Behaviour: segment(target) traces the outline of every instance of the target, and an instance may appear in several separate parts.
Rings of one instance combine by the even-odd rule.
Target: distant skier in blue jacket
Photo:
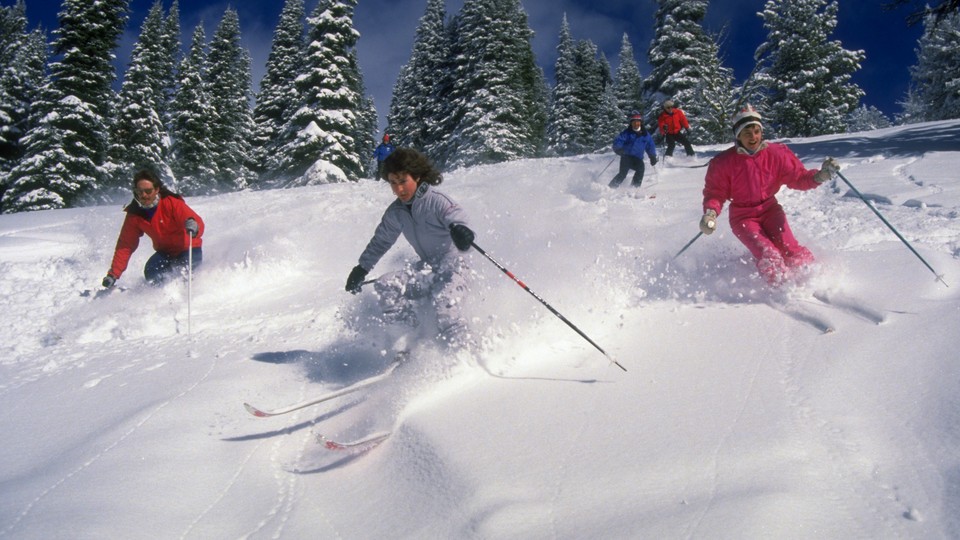
[[[631,186],[640,187],[642,183],[644,172],[643,158],[645,153],[649,156],[651,167],[657,164],[656,148],[651,136],[643,125],[642,116],[638,111],[632,111],[629,117],[629,126],[617,136],[613,143],[613,150],[620,158],[619,172],[608,185],[612,188],[617,188],[624,180],[630,169],[635,170]]]
[[[377,160],[377,179],[382,178],[383,163],[390,154],[394,151],[395,147],[390,141],[390,134],[384,134],[382,141],[375,149],[374,154]]]

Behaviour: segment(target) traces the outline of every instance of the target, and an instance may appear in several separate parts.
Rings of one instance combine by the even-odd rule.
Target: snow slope
[[[839,157],[845,174],[950,285],[945,287],[840,180],[814,191],[779,194],[796,235],[820,258],[820,269],[807,283],[786,291],[770,292],[722,218],[718,234],[700,238],[674,262],[670,260],[697,232],[704,170],[683,159],[648,172],[643,188],[608,189],[613,154],[522,161],[449,172],[442,187],[470,212],[479,245],[624,365],[623,372],[476,252],[469,257],[476,276],[465,305],[483,345],[472,357],[443,355],[425,340],[414,340],[413,357],[387,380],[360,393],[267,420],[246,413],[243,402],[271,409],[322,394],[379,372],[390,360],[399,329],[376,326],[373,292],[344,293],[344,281],[392,196],[385,185],[374,181],[189,199],[207,223],[203,268],[194,276],[189,315],[185,283],[153,289],[141,284],[140,270],[152,250],[140,249],[119,284],[128,289],[93,299],[79,293],[97,287],[108,266],[122,217],[118,206],[0,215],[0,433],[0,538],[171,538],[960,538],[960,296],[960,122],[942,122],[789,142],[809,167],[828,155]],[[345,441],[387,427],[394,435],[365,454],[330,452],[317,441],[318,434]],[[399,268],[412,251],[402,240],[370,276]],[[722,147],[698,148],[708,158]],[[832,306],[814,298],[832,294]]]

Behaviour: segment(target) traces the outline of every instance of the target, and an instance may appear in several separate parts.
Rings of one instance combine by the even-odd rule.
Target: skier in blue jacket
[[[656,147],[651,136],[643,125],[642,116],[638,111],[632,111],[629,117],[629,126],[616,137],[613,143],[613,150],[620,158],[619,171],[609,184],[610,188],[617,188],[624,180],[630,169],[635,170],[631,185],[635,187],[641,187],[644,173],[644,154],[648,155],[651,166],[657,165]]]
[[[377,160],[377,177],[378,179],[382,177],[383,163],[390,154],[394,151],[395,147],[390,141],[390,134],[384,134],[382,141],[376,148],[374,152],[374,155]]]

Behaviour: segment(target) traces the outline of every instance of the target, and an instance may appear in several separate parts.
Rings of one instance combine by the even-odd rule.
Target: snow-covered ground
[[[769,291],[723,217],[717,234],[699,239],[673,263],[670,258],[696,234],[704,170],[681,158],[648,174],[643,188],[608,189],[613,154],[523,161],[450,172],[441,187],[468,209],[480,245],[626,367],[624,373],[477,252],[469,256],[476,278],[465,304],[483,348],[473,357],[450,357],[419,341],[410,360],[385,381],[360,393],[269,419],[247,414],[244,401],[269,410],[316,396],[379,372],[389,362],[399,329],[376,327],[374,293],[346,294],[343,283],[392,196],[386,184],[374,181],[188,199],[207,223],[203,268],[194,275],[189,314],[187,285],[143,286],[140,270],[152,250],[143,246],[118,284],[128,289],[98,298],[80,296],[100,286],[123,218],[118,206],[0,215],[0,434],[0,537],[20,539],[201,538],[958,538],[960,525],[960,122],[940,122],[851,135],[789,141],[803,161],[815,168],[827,154],[839,157],[845,174],[950,285],[946,287],[840,180],[809,192],[780,193],[796,236],[816,254],[822,266],[806,285],[784,292]],[[394,435],[377,447],[360,455],[326,450],[316,437],[348,440],[387,427]],[[402,240],[370,276],[397,269],[413,252]],[[699,148],[704,159],[721,148]]]

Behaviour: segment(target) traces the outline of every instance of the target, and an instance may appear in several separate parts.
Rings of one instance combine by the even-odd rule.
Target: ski
[[[377,446],[385,440],[391,435],[391,431],[383,431],[370,434],[359,439],[347,442],[340,442],[328,439],[322,435],[318,435],[318,440],[324,443],[325,448],[335,451],[341,451],[355,453],[365,452]]]
[[[823,334],[830,334],[836,332],[836,327],[827,319],[803,307],[794,301],[787,301],[787,302],[771,300],[765,303],[774,309],[798,321],[811,325]]]
[[[866,305],[857,299],[835,291],[820,290],[813,293],[813,297],[825,305],[837,308],[877,325],[883,324],[886,320],[886,314],[879,310]]]
[[[399,365],[400,361],[394,361],[389,365],[385,371],[377,375],[363,379],[350,385],[315,398],[285,407],[272,410],[265,410],[255,407],[247,402],[243,404],[247,411],[251,414],[258,417],[270,417],[285,414],[353,393],[380,382],[387,378]]]

